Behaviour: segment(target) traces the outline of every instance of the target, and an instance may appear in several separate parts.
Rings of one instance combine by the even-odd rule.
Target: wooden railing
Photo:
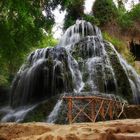
[[[123,110],[124,110],[125,103],[119,101],[111,100],[113,99],[104,98],[96,96],[64,96],[63,99],[64,100],[67,102],[68,108],[68,115],[67,113],[68,119],[70,124],[76,122],[76,118],[77,119],[81,117],[81,114],[87,119],[92,122],[96,122],[99,117],[100,117],[100,120],[112,120],[116,118],[121,118],[119,117],[123,114],[126,118],[126,116]],[[79,105],[80,103],[80,107]],[[74,114],[73,112],[74,110]],[[85,102],[87,103],[84,103]]]

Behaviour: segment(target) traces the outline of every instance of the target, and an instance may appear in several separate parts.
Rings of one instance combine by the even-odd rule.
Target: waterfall
[[[90,23],[83,20],[77,20],[75,25],[73,25],[70,27],[68,29],[65,33],[60,42],[59,46],[61,46],[65,48],[71,57],[74,61],[74,63],[70,63],[72,62],[69,59],[71,71],[72,73],[75,84],[73,85],[80,85],[82,86],[77,86],[80,90],[81,92],[84,87],[84,86],[88,84],[91,88],[93,91],[98,90],[96,85],[97,85],[98,79],[96,78],[92,79],[98,74],[96,74],[98,70],[97,69],[98,65],[102,65],[101,66],[103,77],[102,77],[105,83],[106,89],[107,91],[107,87],[105,69],[111,69],[109,70],[113,78],[115,86],[116,91],[117,89],[117,82],[116,80],[114,71],[110,63],[106,50],[105,51],[102,35],[100,29],[96,26],[92,26]],[[85,69],[91,74],[88,75],[90,75],[87,82],[83,82],[82,79],[83,79],[82,74],[83,76],[84,72],[85,71],[77,69],[78,65],[78,61],[74,59],[76,58],[74,57],[72,58],[73,51],[76,46],[80,40],[82,43],[82,39],[84,41],[86,41],[86,45],[84,49],[82,47],[84,46],[79,47],[80,51],[85,51],[83,55],[87,55],[86,62],[82,65],[86,65]],[[100,62],[98,61],[95,60],[100,60]],[[76,79],[74,79],[74,78],[78,78]],[[74,72],[75,70],[75,74]]]
[[[26,114],[35,108],[32,104],[36,104],[39,102],[48,100],[52,97],[66,93],[69,95],[100,95],[105,96],[111,98],[118,97],[122,98],[130,103],[136,104],[140,104],[140,77],[136,72],[122,57],[116,50],[112,44],[104,40],[102,36],[101,31],[98,27],[90,23],[83,20],[77,20],[76,23],[68,28],[62,37],[59,44],[53,48],[48,48],[38,49],[30,54],[25,63],[21,67],[16,76],[12,84],[10,103],[10,108],[5,112],[5,116],[3,116],[1,121],[13,120],[10,118],[14,118],[13,121],[19,121],[23,120],[26,116]],[[61,110],[61,108],[64,104],[61,99],[59,99],[50,113],[47,117],[47,122],[51,122],[53,123],[57,121],[59,113]],[[5,110],[0,110],[0,112],[3,111]]]
[[[60,108],[62,104],[62,98],[60,101],[59,99],[54,108],[47,118],[47,121],[45,122],[50,123],[55,123],[56,119],[57,121],[58,114],[60,110]]]
[[[22,107],[15,109],[10,108],[12,107],[7,107],[0,109],[0,112],[5,112],[6,114],[1,120],[1,122],[9,122],[10,121],[19,122],[23,121],[27,113],[33,110],[36,106],[37,105],[32,105],[34,106],[25,106],[21,108]]]
[[[133,67],[126,62],[123,58],[116,50],[112,44],[110,42],[110,45],[113,49],[117,55],[120,62],[129,80],[130,85],[132,90],[133,95],[133,99],[134,103],[139,104],[140,102],[139,98],[140,100],[140,77],[136,72]]]

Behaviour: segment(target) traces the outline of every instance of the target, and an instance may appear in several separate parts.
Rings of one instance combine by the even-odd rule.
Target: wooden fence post
[[[94,121],[94,120],[96,113],[96,104],[94,99],[91,103],[91,117],[93,123]]]
[[[109,107],[109,116],[112,121],[113,119],[113,102],[111,100]]]
[[[72,121],[72,97],[71,97],[69,98],[68,99],[68,114],[69,122],[71,125]]]

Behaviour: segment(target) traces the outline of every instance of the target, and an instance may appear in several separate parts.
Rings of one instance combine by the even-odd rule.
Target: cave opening
[[[136,61],[140,61],[140,42],[139,44],[134,42],[133,39],[130,43],[130,51],[133,55],[134,56]]]

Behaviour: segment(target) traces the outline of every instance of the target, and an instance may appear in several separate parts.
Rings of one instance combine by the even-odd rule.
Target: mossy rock
[[[42,102],[37,105],[37,107],[36,107],[31,111],[28,113],[24,119],[24,122],[31,122],[35,121],[38,122],[42,122],[47,120],[47,117],[53,109],[58,100],[58,99],[60,95],[58,96],[52,97],[49,99]]]
[[[114,71],[117,82],[118,90],[117,89],[117,94],[122,97],[128,101],[130,102],[128,103],[132,103],[133,95],[132,90],[130,85],[129,80],[122,65],[121,65],[120,61],[117,56],[117,54],[113,51],[115,50],[111,49],[110,45],[107,43],[105,43],[105,48],[107,52],[112,66]]]
[[[3,106],[9,103],[9,94],[10,88],[8,87],[0,86],[0,106]]]

